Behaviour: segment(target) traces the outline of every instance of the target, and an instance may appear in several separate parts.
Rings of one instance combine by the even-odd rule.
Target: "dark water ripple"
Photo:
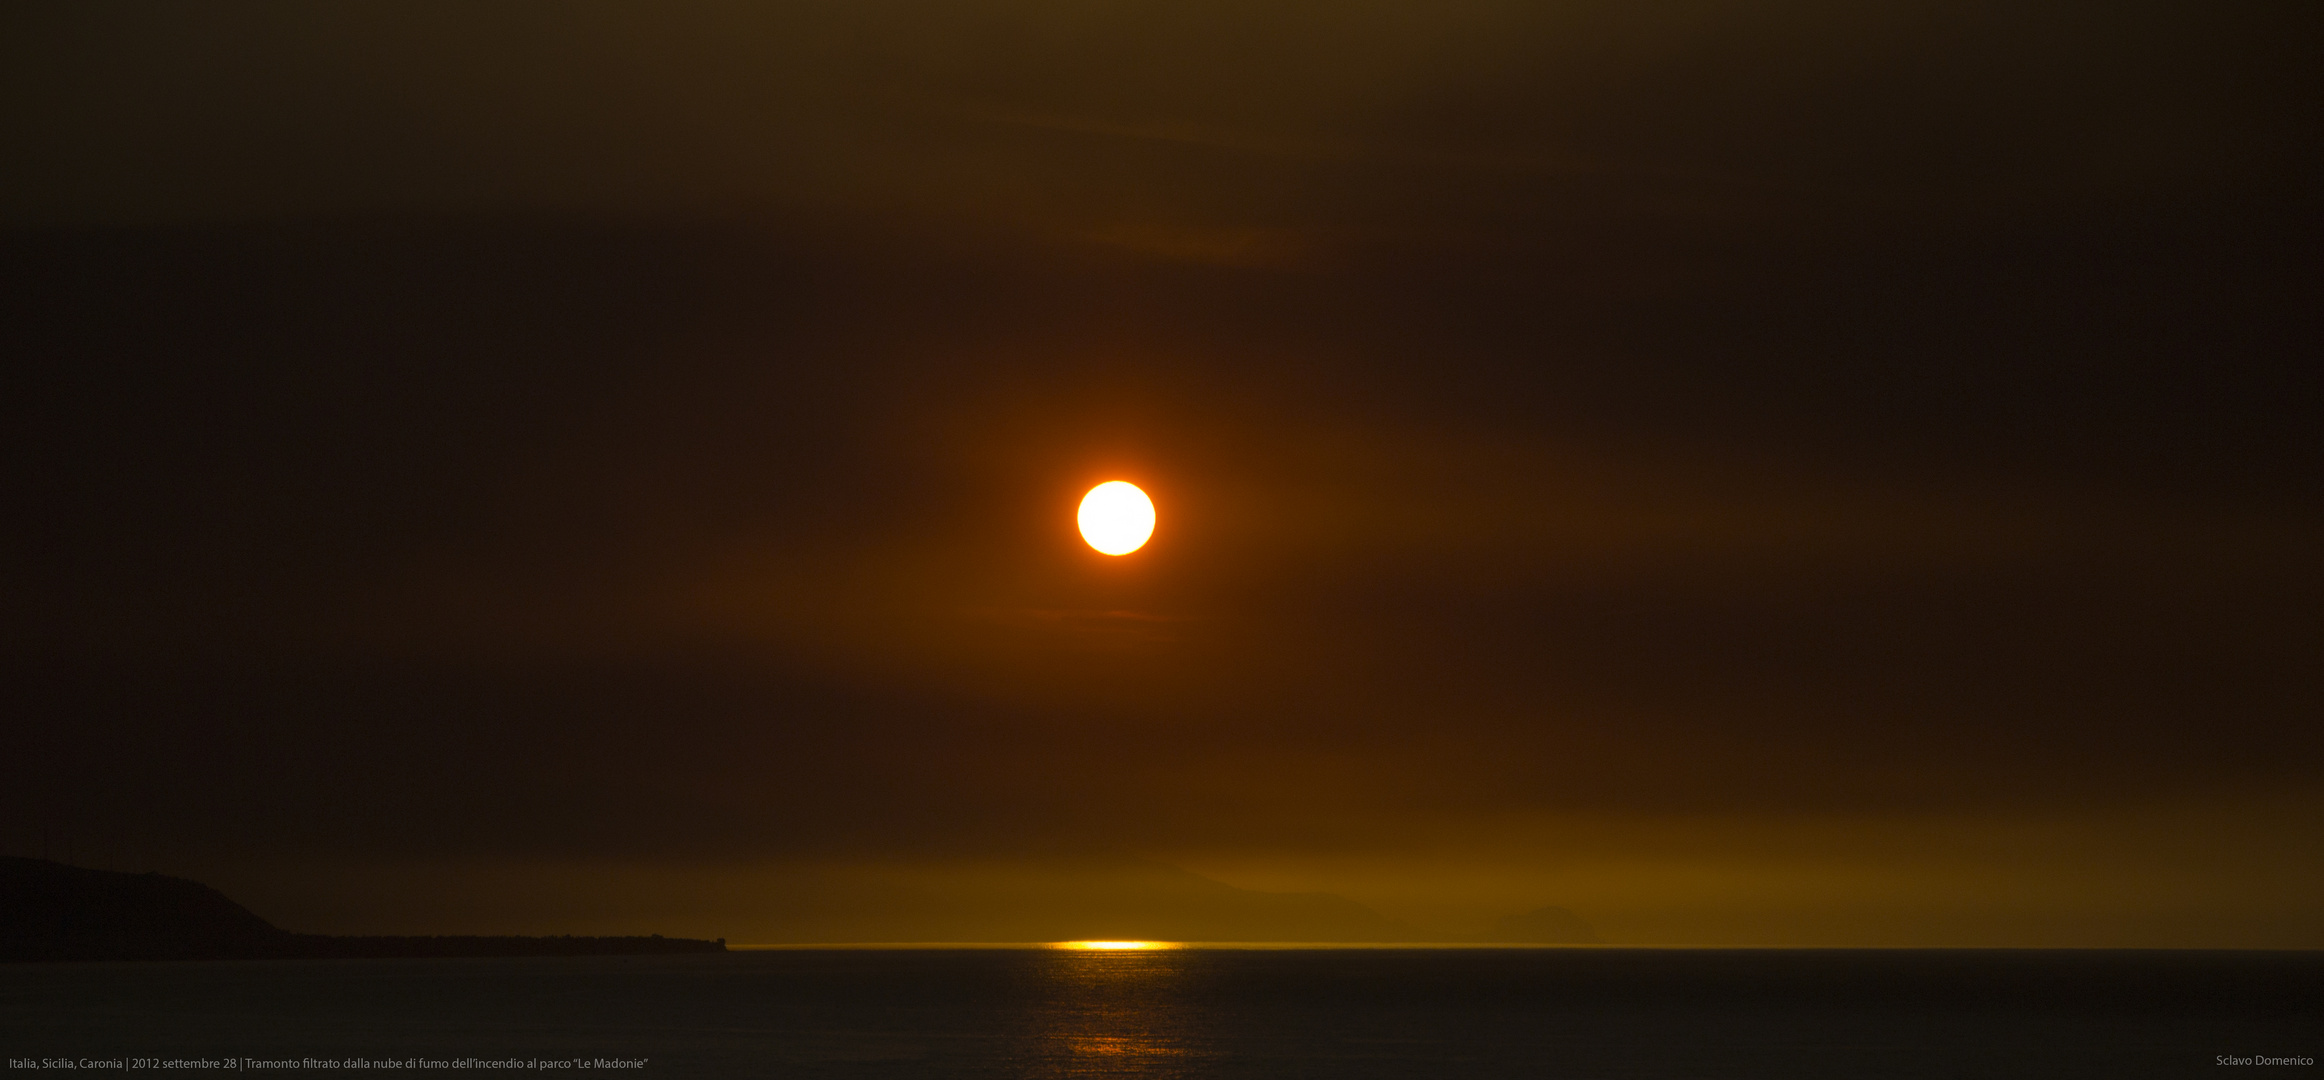
[[[22,965],[0,968],[0,1049],[12,1058],[647,1058],[642,1075],[852,1077],[1575,1077],[2116,1077],[2222,1075],[2217,1056],[2324,1056],[2324,954],[2299,952],[1614,950],[1190,950],[1155,951],[959,950],[774,951],[698,957]],[[2318,1075],[2311,1067],[2259,1067],[2261,1075]]]

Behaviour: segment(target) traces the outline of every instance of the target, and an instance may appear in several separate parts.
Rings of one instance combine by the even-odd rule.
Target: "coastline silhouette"
[[[1432,935],[1344,897],[1323,893],[1271,893],[1242,889],[1161,864],[1127,860],[1083,866],[1085,877],[1051,883],[1036,896],[943,896],[910,917],[831,926],[778,941],[831,944],[904,941],[986,943],[1124,939],[1177,941],[1445,945],[1602,944],[1592,926],[1564,907],[1547,907],[1503,917],[1486,935]],[[282,930],[208,885],[167,875],[87,869],[44,859],[0,856],[0,962],[337,958],[501,957],[671,954],[727,951],[724,938],[433,935],[415,936],[305,934]]]
[[[43,859],[0,856],[0,962],[339,958],[343,959],[627,955],[724,952],[725,940],[643,937],[412,936],[355,936],[294,933],[277,927],[207,885],[171,876],[85,869]]]

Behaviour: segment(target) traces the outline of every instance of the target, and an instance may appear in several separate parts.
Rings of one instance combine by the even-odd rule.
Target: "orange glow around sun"
[[[1098,951],[1128,951],[1153,950],[1174,948],[1176,943],[1157,941],[1135,940],[1082,940],[1057,943],[1056,948],[1075,950]]]

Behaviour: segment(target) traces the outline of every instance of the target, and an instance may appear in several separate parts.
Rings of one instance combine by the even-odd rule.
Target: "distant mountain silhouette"
[[[1492,934],[1485,940],[1497,943],[1562,944],[1603,944],[1603,940],[1592,927],[1568,909],[1553,906],[1540,908],[1526,913],[1505,916],[1498,920]]]
[[[0,856],[0,961],[157,960],[583,955],[706,952],[724,951],[724,942],[658,937],[351,937],[292,933],[279,929],[206,885],[153,873],[136,874],[86,869],[38,859]]]

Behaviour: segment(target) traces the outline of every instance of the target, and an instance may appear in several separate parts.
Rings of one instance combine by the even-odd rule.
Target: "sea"
[[[822,948],[650,957],[25,964],[0,966],[0,1046],[13,1070],[482,1074],[553,1072],[680,1077],[1698,1078],[1852,1078],[2313,1076],[2324,1051],[2324,953],[2239,951],[1755,950],[1584,948],[1196,948]]]

